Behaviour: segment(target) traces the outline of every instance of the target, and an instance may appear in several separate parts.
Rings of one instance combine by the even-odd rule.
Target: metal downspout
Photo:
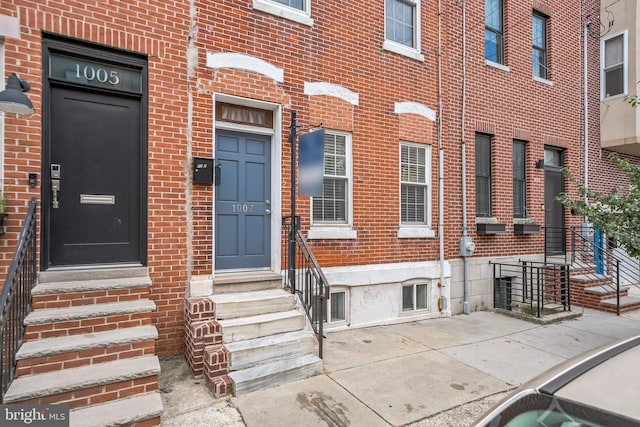
[[[589,124],[588,113],[588,30],[592,22],[588,21],[584,23],[583,36],[583,73],[584,109],[584,187],[587,191],[588,187],[589,148],[589,132],[588,128]],[[586,205],[588,202],[588,198],[585,191],[584,200]],[[587,222],[586,217],[584,222]]]
[[[462,220],[463,224],[462,231],[463,238],[467,236],[467,189],[466,176],[467,172],[466,155],[466,139],[465,130],[466,108],[466,0],[462,0],[462,92],[461,127],[461,152],[462,174]],[[463,256],[463,281],[464,285],[463,300],[463,310],[464,314],[471,314],[470,305],[468,299],[470,293],[470,289],[468,267],[468,256]]]
[[[441,9],[441,0],[438,0],[438,47],[437,62],[438,96],[438,121],[437,125],[438,161],[438,222],[440,273],[440,310],[447,310],[445,287],[445,261],[444,238],[444,153],[442,139],[442,115],[443,111],[442,92],[442,63],[441,59],[442,49],[441,30],[442,26],[441,19],[442,12]]]

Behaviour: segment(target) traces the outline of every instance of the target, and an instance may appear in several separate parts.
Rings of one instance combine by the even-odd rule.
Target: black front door
[[[566,237],[565,228],[565,223],[564,206],[557,200],[557,196],[564,191],[563,160],[563,153],[561,150],[545,148],[545,163],[544,167],[545,173],[545,243],[547,255],[560,255],[565,253],[565,241]]]
[[[105,92],[93,89],[52,84],[50,88],[48,149],[49,155],[45,167],[43,190],[48,193],[43,199],[43,211],[48,222],[46,244],[47,266],[63,266],[141,262],[141,102],[140,97]]]

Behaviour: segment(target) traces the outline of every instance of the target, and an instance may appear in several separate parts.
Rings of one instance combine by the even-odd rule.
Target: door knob
[[[265,212],[266,215],[270,215],[271,214],[271,210],[270,209],[266,209]]]

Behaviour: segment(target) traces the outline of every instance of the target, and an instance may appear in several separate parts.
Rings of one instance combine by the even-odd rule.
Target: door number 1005
[[[80,64],[76,64],[76,78],[80,79],[80,78],[84,77],[87,81],[92,81],[96,80],[101,83],[108,83],[112,85],[116,85],[120,83],[120,78],[117,71],[113,70],[109,71],[103,68],[97,68],[89,65],[85,66],[81,66]]]
[[[242,204],[236,204],[232,205],[232,211],[235,213],[252,213],[254,209],[254,205]]]

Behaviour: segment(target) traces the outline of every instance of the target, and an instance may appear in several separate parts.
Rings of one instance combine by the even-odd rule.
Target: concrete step
[[[293,332],[229,343],[225,345],[229,353],[229,363],[231,371],[235,371],[258,365],[259,364],[316,353],[317,347],[317,342],[313,332],[309,331],[302,330]]]
[[[592,283],[612,281],[609,276],[601,274],[597,274],[579,274],[571,276],[571,281],[579,282],[584,283]]]
[[[50,282],[39,284],[32,289],[32,309],[62,308],[78,305],[84,305],[117,302],[148,298],[151,281],[149,277],[133,277],[110,279],[101,279],[82,281]]]
[[[297,358],[282,360],[238,371],[230,372],[229,376],[233,382],[234,394],[238,396],[255,391],[275,387],[284,384],[305,379],[323,373],[323,367],[321,359],[314,355],[307,355]]]
[[[151,312],[155,311],[156,307],[153,301],[146,299],[127,301],[112,303],[84,305],[61,308],[43,309],[32,311],[25,319],[25,341],[68,335],[73,335],[98,332],[126,327],[144,326],[151,323]]]
[[[246,340],[277,334],[291,332],[303,329],[305,325],[305,319],[303,314],[295,310],[290,310],[285,312],[271,313],[261,315],[223,320],[218,321],[222,328],[224,343]]]
[[[131,425],[144,421],[148,422],[144,425],[159,425],[163,409],[162,399],[158,392],[152,392],[127,398],[119,399],[70,411],[69,417],[71,427],[93,427],[116,426]],[[158,423],[152,423],[155,419]]]
[[[20,402],[36,404],[57,403],[69,404],[71,409],[92,404],[157,390],[157,377],[161,371],[157,356],[146,356],[90,365],[74,368],[19,377],[12,382],[4,397],[6,403],[16,403]]]
[[[139,277],[149,277],[149,272],[147,267],[121,267],[117,268],[96,268],[92,269],[62,270],[49,270],[38,273],[38,284],[57,282],[84,281],[90,280],[113,279],[117,279]]]
[[[280,274],[264,271],[266,272],[240,272],[216,273],[213,283],[213,294],[232,293],[273,289],[282,289],[283,285],[282,282],[283,280]]]
[[[155,354],[155,341],[158,335],[156,327],[149,325],[87,334],[64,336],[26,342],[19,349],[16,355],[17,363],[17,376],[28,375],[60,369],[65,369],[119,359],[151,355]]]
[[[624,296],[620,298],[620,312],[629,311],[640,309],[640,298],[628,296]],[[614,297],[601,301],[601,305],[608,311],[616,310],[617,302],[617,298]]]
[[[615,295],[617,292],[614,285],[599,285],[591,287],[584,288],[584,292],[589,294],[600,295],[611,295],[611,294]],[[628,291],[628,287],[621,287],[620,290],[621,294],[626,294]]]
[[[270,289],[266,290],[247,292],[229,293],[214,295],[210,297],[214,304],[214,312],[217,320],[245,317],[282,311],[287,311],[295,308],[295,296],[282,289]]]

